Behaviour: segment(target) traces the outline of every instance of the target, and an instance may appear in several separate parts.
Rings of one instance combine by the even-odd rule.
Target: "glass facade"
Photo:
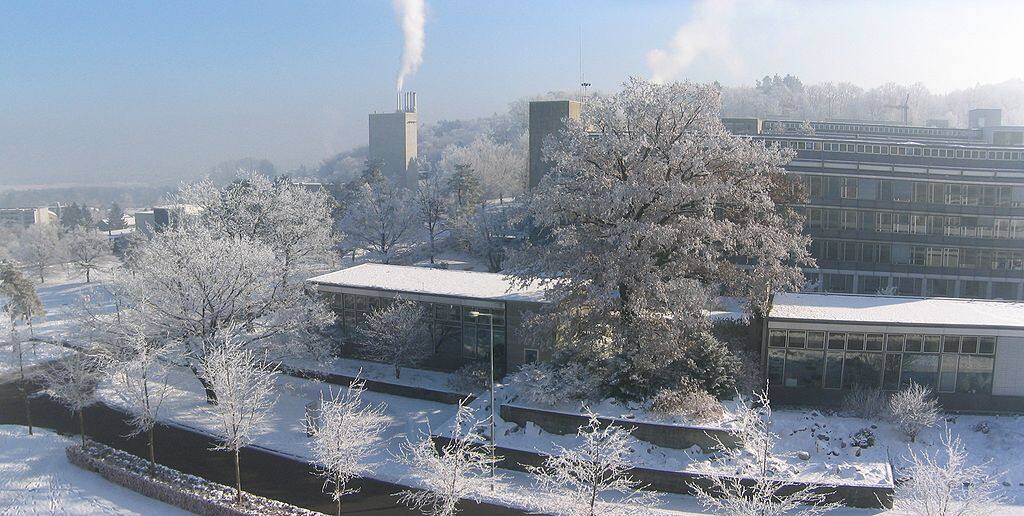
[[[491,331],[491,318],[487,314],[493,315],[495,356],[496,374],[502,375],[505,362],[506,332],[505,310],[501,309],[488,309],[448,303],[418,302],[425,309],[427,316],[424,323],[436,350],[459,350],[456,357],[465,361],[484,360],[489,358]],[[393,298],[387,298],[353,294],[333,293],[331,297],[331,305],[338,314],[342,338],[354,342],[359,342],[357,329],[371,310],[393,302]],[[471,314],[478,311],[479,315]]]
[[[812,331],[775,329],[769,331],[767,359],[769,381],[787,387],[839,389],[849,389],[857,385],[895,390],[912,382],[931,387],[938,392],[984,394],[991,394],[994,361],[997,339],[993,336],[975,336]]]

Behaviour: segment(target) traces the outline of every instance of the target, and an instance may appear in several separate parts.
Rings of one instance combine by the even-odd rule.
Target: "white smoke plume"
[[[406,77],[414,73],[422,62],[422,56],[424,48],[425,0],[393,0],[393,7],[400,23],[404,37],[404,44],[401,59],[401,66],[397,80],[397,90],[401,92]]]
[[[694,5],[693,15],[690,20],[679,28],[673,37],[667,49],[653,49],[647,53],[647,64],[652,73],[651,80],[659,83],[678,78],[687,67],[703,54],[708,54],[723,61],[725,65],[735,70],[740,66],[739,58],[732,49],[731,27],[736,9],[734,0],[704,0]]]

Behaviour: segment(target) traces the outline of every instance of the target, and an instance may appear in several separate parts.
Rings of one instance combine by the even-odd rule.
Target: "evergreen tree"
[[[742,369],[739,359],[731,353],[726,345],[707,332],[700,332],[689,339],[685,346],[685,351],[677,366],[669,370],[676,370],[700,389],[720,398],[729,397],[735,394],[736,388],[736,373]]]

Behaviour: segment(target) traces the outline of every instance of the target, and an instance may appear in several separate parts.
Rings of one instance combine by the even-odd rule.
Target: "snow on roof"
[[[1024,303],[986,300],[838,294],[800,293],[780,293],[775,295],[769,317],[775,319],[828,321],[877,324],[1024,328]]]
[[[542,302],[545,288],[538,283],[525,287],[516,284],[513,277],[505,274],[443,269],[423,267],[365,263],[312,278],[310,282],[322,285],[374,289],[401,292],[501,301],[523,301]]]

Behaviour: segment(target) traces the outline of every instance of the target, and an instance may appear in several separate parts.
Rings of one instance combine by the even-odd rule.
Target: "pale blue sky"
[[[284,169],[303,163],[312,164],[341,150],[366,143],[366,112],[391,109],[403,38],[390,1],[286,2],[8,2],[0,4],[0,183],[88,182],[113,178],[136,182],[203,171],[221,161],[248,156],[268,158]],[[747,83],[767,73],[796,73],[807,81],[848,80],[870,87],[889,80],[922,83],[940,91],[1023,76],[1019,52],[1024,45],[1019,24],[1024,14],[1017,4],[769,1],[765,2],[573,1],[427,1],[423,65],[405,84],[419,93],[421,120],[482,116],[502,109],[511,99],[551,90],[572,89],[578,84],[579,32],[583,27],[586,78],[601,90],[612,90],[629,75]],[[663,57],[648,61],[654,49],[664,49]]]

